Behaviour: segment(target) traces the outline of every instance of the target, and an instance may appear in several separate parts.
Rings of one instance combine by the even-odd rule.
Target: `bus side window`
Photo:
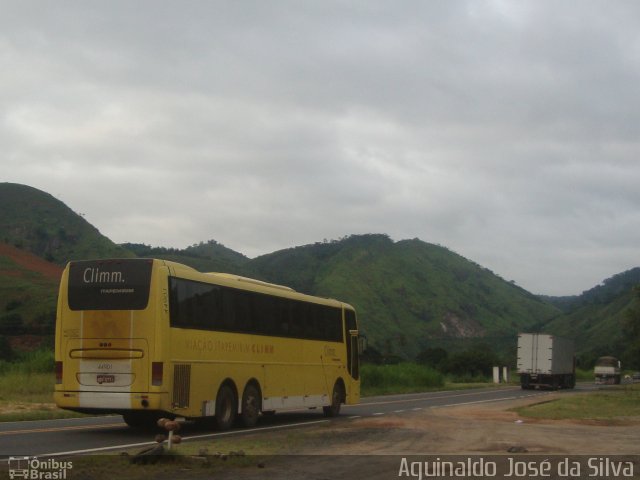
[[[275,315],[279,334],[283,336],[288,337],[292,336],[292,329],[290,315],[290,310],[288,306],[288,300],[280,298],[275,298]]]
[[[303,338],[304,334],[304,330],[303,325],[299,316],[299,310],[296,302],[288,299],[285,299],[286,318],[288,319],[289,331],[289,336],[296,338]]]
[[[274,309],[273,300],[265,295],[256,295],[255,300],[255,305],[254,314],[255,312],[254,326],[255,332],[263,334],[271,335],[275,334],[277,326],[275,313]]]
[[[341,342],[343,341],[342,322],[342,313],[340,309],[334,309],[332,308],[327,322],[330,329],[329,333],[329,337],[331,341]]]
[[[235,293],[233,290],[225,288],[222,293],[222,314],[217,324],[215,325],[216,329],[223,330],[233,330],[235,323],[236,310]]]
[[[190,300],[190,289],[188,283],[174,278],[170,278],[170,322],[172,326],[183,327],[187,327],[191,324],[190,319],[193,318],[193,306]]]
[[[170,322],[172,326],[187,328],[214,329],[215,319],[220,316],[221,311],[220,290],[218,286],[201,283],[188,281],[171,277],[170,282]]]
[[[219,287],[212,285],[204,285],[198,285],[198,291],[193,297],[194,308],[193,323],[195,327],[205,329],[210,329],[214,328],[216,321],[220,316],[221,306],[221,297]]]
[[[234,295],[235,297],[235,323],[231,326],[230,330],[241,332],[249,332],[252,330],[253,318],[253,306],[254,302],[252,293],[241,291],[236,291]]]

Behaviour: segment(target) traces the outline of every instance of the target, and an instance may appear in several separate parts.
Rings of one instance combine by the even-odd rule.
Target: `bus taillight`
[[[163,375],[163,362],[152,362],[152,385],[155,386],[160,386],[162,385]]]
[[[63,362],[61,361],[56,361],[55,364],[55,380],[56,384],[61,384],[62,382],[63,368]]]

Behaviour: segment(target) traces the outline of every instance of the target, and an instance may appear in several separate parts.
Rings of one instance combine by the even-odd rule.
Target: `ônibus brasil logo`
[[[71,461],[61,461],[50,458],[45,460],[41,460],[36,457],[31,457],[26,456],[22,457],[9,457],[8,463],[10,479],[54,480],[62,480],[67,479],[67,473],[73,466]]]

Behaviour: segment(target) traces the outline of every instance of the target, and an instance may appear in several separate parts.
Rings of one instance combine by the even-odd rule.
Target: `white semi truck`
[[[517,370],[520,376],[522,389],[549,388],[547,389],[575,388],[575,353],[573,340],[542,333],[520,333],[518,337]]]
[[[617,358],[610,356],[604,356],[599,358],[596,362],[594,369],[595,383],[598,384],[621,384],[621,363]]]

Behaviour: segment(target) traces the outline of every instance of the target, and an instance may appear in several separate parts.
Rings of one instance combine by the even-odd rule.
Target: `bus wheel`
[[[237,411],[235,395],[232,389],[228,385],[224,385],[220,388],[216,400],[215,420],[219,430],[226,430],[231,427],[235,420]]]
[[[323,411],[325,416],[329,417],[333,417],[338,416],[340,411],[341,405],[344,395],[343,389],[340,384],[336,383],[333,388],[331,405],[323,407]]]
[[[243,394],[242,403],[241,419],[242,423],[245,427],[252,427],[256,425],[260,412],[260,393],[254,385],[250,384],[246,386]]]

